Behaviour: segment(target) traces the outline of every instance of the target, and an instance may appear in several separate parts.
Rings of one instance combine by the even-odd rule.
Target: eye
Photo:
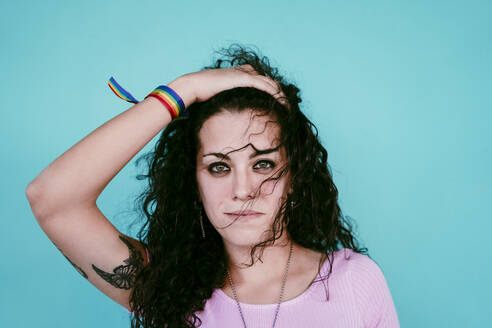
[[[260,169],[267,169],[274,168],[275,166],[275,165],[272,161],[266,160],[261,160],[257,162],[255,166],[259,166]]]
[[[209,165],[208,170],[211,174],[219,174],[228,171],[228,166],[223,162],[216,162]]]

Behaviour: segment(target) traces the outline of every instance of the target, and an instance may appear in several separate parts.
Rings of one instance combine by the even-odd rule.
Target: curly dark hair
[[[206,119],[224,110],[239,112],[248,109],[272,119],[280,126],[280,146],[286,147],[287,163],[277,175],[266,180],[278,179],[289,171],[292,191],[282,203],[272,225],[272,237],[254,246],[251,252],[251,265],[258,247],[262,251],[281,236],[285,228],[290,239],[303,247],[319,252],[329,259],[331,274],[333,261],[333,252],[345,247],[360,253],[368,253],[366,248],[358,248],[352,225],[344,217],[338,204],[338,191],[332,179],[331,169],[327,163],[327,152],[318,139],[317,127],[300,111],[300,91],[293,83],[288,83],[259,51],[237,44],[216,52],[222,56],[212,65],[203,69],[234,67],[249,64],[260,74],[271,78],[279,83],[288,104],[284,106],[269,94],[254,88],[242,87],[223,91],[204,102],[196,102],[189,106],[190,118],[173,121],[164,129],[153,151],[144,155],[137,160],[145,159],[148,166],[148,174],[136,176],[139,180],[148,179],[148,188],[137,198],[136,203],[144,222],[136,237],[148,248],[151,261],[137,274],[130,302],[133,313],[131,320],[131,327],[200,327],[201,321],[195,313],[203,310],[206,302],[212,295],[214,289],[224,287],[228,263],[228,259],[221,236],[209,221],[200,202],[196,176],[196,156],[200,148],[199,132]],[[201,212],[206,238],[203,238],[199,219]],[[295,206],[285,206],[293,201]],[[328,280],[329,275],[321,278]]]

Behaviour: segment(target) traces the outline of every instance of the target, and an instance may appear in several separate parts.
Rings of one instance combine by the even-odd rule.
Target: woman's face
[[[284,147],[279,147],[279,126],[273,122],[267,123],[271,118],[264,116],[255,116],[251,119],[252,111],[246,110],[239,113],[232,113],[228,111],[223,111],[209,118],[203,125],[199,133],[200,149],[197,155],[197,169],[196,174],[200,196],[206,213],[211,223],[222,237],[226,244],[240,246],[251,246],[270,237],[271,233],[265,235],[265,231],[270,230],[276,214],[280,207],[280,202],[286,197],[289,175],[285,174],[278,179],[267,181],[259,188],[261,183],[269,177],[279,177],[281,168],[286,164],[286,156]],[[265,154],[257,154],[256,150],[268,150],[273,148],[277,149]],[[245,214],[249,211],[253,211],[258,214],[250,215],[230,214],[241,211]]]

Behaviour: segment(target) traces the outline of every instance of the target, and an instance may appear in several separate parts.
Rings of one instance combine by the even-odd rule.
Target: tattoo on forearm
[[[57,245],[53,243],[55,246],[63,255],[71,264],[85,279],[88,279],[88,275],[84,272],[84,270],[69,259]]]
[[[113,273],[106,272],[100,269],[92,264],[92,267],[97,274],[103,279],[114,287],[127,290],[133,287],[135,282],[136,276],[138,272],[143,266],[144,262],[143,258],[141,254],[132,244],[129,239],[124,236],[119,235],[119,238],[127,245],[130,254],[128,259],[124,260],[125,265],[120,265],[113,269]]]

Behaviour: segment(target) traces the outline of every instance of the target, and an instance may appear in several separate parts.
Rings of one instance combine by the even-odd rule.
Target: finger
[[[275,91],[275,93],[271,95],[279,102],[284,106],[290,109],[290,105],[287,98],[280,85],[280,83],[268,77],[264,76],[262,76],[262,78],[272,85],[273,84]]]
[[[259,75],[259,73],[255,70],[253,66],[249,64],[244,64],[246,65],[242,65],[234,67],[233,68],[240,71],[250,74],[255,75]]]
[[[256,77],[259,78],[266,82],[270,86],[271,86],[273,92],[268,92],[271,93],[273,95],[278,93],[282,91],[281,90],[280,86],[277,82],[272,79],[268,77],[263,75],[260,75]]]
[[[248,74],[244,76],[245,80],[245,83],[248,87],[252,87],[268,93],[272,95],[272,96],[278,92],[278,91],[273,84],[266,80],[264,76],[260,75],[253,76]]]
[[[269,92],[273,96],[277,99],[280,98],[284,98],[286,97],[282,90],[281,89],[280,84],[276,81],[266,76],[261,75],[257,77],[259,78],[266,82],[271,88]]]
[[[270,94],[279,102],[284,106],[291,108],[285,95],[282,91],[279,83],[275,81],[268,77],[261,75],[253,77],[253,81],[251,86],[266,92]]]

